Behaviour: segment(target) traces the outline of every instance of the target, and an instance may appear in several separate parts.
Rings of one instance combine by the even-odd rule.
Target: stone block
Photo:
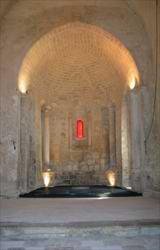
[[[144,246],[136,245],[126,245],[128,246],[123,246],[123,250],[147,250]],[[158,249],[157,248],[157,250],[158,250]]]
[[[25,248],[21,247],[11,247],[13,248],[8,248],[8,250],[27,250]]]

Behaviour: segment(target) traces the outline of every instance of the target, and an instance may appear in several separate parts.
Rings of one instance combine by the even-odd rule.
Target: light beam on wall
[[[27,84],[23,81],[22,80],[19,84],[18,89],[19,87],[19,91],[23,94],[26,94],[27,92]]]
[[[53,185],[55,174],[53,170],[52,172],[52,170],[48,168],[46,171],[42,172],[43,181],[45,186],[46,187],[48,187],[52,182],[52,186]]]
[[[136,78],[134,77],[133,76],[129,84],[130,89],[133,90],[136,86]]]
[[[50,173],[48,172],[43,172],[43,179],[45,187],[48,187],[50,183]]]
[[[108,172],[107,170],[105,174],[107,183],[108,184],[111,186],[115,186],[116,182],[116,173],[114,171],[110,170],[108,170]]]

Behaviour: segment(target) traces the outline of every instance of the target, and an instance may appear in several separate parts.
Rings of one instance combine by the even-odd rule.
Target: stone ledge
[[[85,227],[81,228],[69,227],[49,227],[51,226],[45,227],[36,227],[31,227],[1,227],[1,239],[6,240],[18,240],[39,239],[43,240],[73,237],[80,237],[83,239],[94,238],[98,237],[98,239],[100,239],[105,238],[109,236],[118,237],[129,237],[150,236],[160,236],[160,226],[135,226],[129,227],[115,226],[107,227],[109,226],[104,227],[98,226],[100,227]]]

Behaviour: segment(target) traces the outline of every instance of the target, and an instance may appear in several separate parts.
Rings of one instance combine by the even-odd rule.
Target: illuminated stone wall
[[[113,163],[111,156],[114,152],[110,152],[110,141],[109,134],[110,132],[109,125],[111,126],[109,119],[109,110],[105,107],[102,108],[98,106],[96,108],[93,104],[92,108],[86,111],[84,107],[68,111],[65,109],[61,109],[50,111],[50,159],[51,167],[56,173],[56,184],[105,184],[105,176],[104,174],[107,169],[114,167],[119,168],[116,163],[116,155]],[[76,120],[80,118],[83,119],[85,128],[85,135],[84,139],[76,139]],[[113,150],[116,154],[116,137],[115,142]],[[116,136],[116,130],[115,131],[115,138]]]

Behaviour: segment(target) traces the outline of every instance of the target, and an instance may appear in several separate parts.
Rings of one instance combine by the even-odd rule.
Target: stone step
[[[97,223],[90,222],[84,223],[86,222],[76,223],[57,224],[51,223],[1,223],[0,230],[1,228],[1,237],[4,239],[14,240],[29,239],[27,238],[34,239],[54,239],[67,237],[71,237],[92,238],[96,237],[98,234],[98,238],[106,238],[107,236],[122,237],[150,236],[154,235],[155,236],[160,235],[160,221],[135,221],[135,223],[125,222],[121,222],[115,223],[107,221],[109,222],[95,222]]]
[[[122,198],[98,199],[15,199],[1,200],[1,210],[0,221],[1,237],[0,250],[160,250],[160,227],[159,200],[141,197],[132,197]]]
[[[85,223],[63,224],[59,224],[32,223],[2,223],[0,229],[1,227],[1,236],[0,249],[3,250],[159,250],[160,242],[160,223],[153,221],[151,222],[145,222],[137,223],[133,225],[123,223],[118,225],[108,224],[100,222],[95,224],[96,223]]]

